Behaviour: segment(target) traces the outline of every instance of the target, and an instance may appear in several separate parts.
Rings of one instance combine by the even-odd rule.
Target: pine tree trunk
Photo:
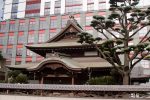
[[[129,85],[129,74],[124,74],[123,77],[123,85]]]

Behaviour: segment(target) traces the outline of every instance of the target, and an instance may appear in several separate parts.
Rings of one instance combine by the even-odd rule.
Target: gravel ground
[[[117,100],[115,99],[106,99],[92,98],[74,98],[60,97],[46,97],[42,96],[44,97],[36,96],[20,96],[16,95],[18,96],[12,95],[0,95],[0,100]],[[126,99],[116,99],[119,100],[128,100]],[[138,100],[146,100],[144,99],[135,99]],[[136,100],[134,99],[129,99],[132,100]]]

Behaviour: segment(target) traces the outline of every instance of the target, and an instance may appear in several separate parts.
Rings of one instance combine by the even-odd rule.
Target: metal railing
[[[35,90],[47,90],[62,91],[117,91],[132,92],[150,92],[150,86],[148,85],[66,85],[50,84],[10,84],[0,83],[0,89],[20,89]]]
[[[53,96],[61,96],[65,95],[70,96],[72,92],[73,96],[74,97],[94,97],[109,98],[107,97],[114,98],[145,98],[150,97],[150,86],[148,85],[69,85],[51,84],[12,84],[0,83],[0,94],[8,94],[30,95]]]

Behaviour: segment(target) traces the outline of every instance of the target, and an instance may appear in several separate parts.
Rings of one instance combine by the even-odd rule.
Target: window
[[[13,4],[12,5],[12,12],[17,12],[18,10],[18,5],[19,4],[15,3]]]
[[[102,33],[98,33],[98,37],[103,38],[101,39],[106,39],[106,38]],[[103,32],[106,33],[106,31]]]
[[[45,2],[45,8],[50,8],[51,3],[49,2]]]
[[[9,28],[11,32],[12,31],[15,31],[16,26],[14,22],[13,24],[11,23]]]
[[[50,15],[50,9],[48,8],[47,7],[44,11],[44,15]]]
[[[42,20],[40,20],[40,29],[46,29],[47,25],[46,19]]]
[[[27,49],[27,56],[33,56],[33,52]]]
[[[144,37],[146,35],[147,31],[147,27],[145,27],[139,31],[139,37]]]
[[[9,44],[14,44],[14,36],[9,36],[8,43]]]
[[[82,10],[82,6],[70,6],[66,7],[66,13],[79,12]]]
[[[94,10],[94,4],[91,4],[87,5],[87,10],[90,11]]]
[[[82,0],[66,0],[66,5],[70,5],[81,4],[82,2]]]
[[[6,51],[7,55],[12,56],[12,48],[7,48],[7,53]]]
[[[87,0],[87,3],[94,3],[94,0]]]
[[[40,8],[40,4],[38,3],[34,4],[31,4],[26,6],[26,10],[30,10],[39,9]]]
[[[38,40],[41,44],[41,42],[45,42],[45,34],[43,33],[41,34],[39,34],[39,40]]]
[[[16,56],[17,55],[18,56],[22,56],[22,52],[23,48],[17,48]]]
[[[25,23],[21,23],[23,22],[19,23],[19,29],[20,31],[25,30]]]
[[[6,30],[6,22],[1,22],[0,25],[0,32],[5,32]]]
[[[60,14],[61,7],[60,9],[60,7],[56,7],[58,8],[55,8],[54,13],[56,14]]]
[[[36,25],[36,22],[34,21],[30,21],[29,26],[29,30],[34,30]]]
[[[59,0],[60,1],[55,1],[55,8],[58,7],[62,6],[61,5],[61,1]]]
[[[28,43],[34,43],[34,34],[29,34],[28,37]]]
[[[24,42],[24,36],[23,32],[19,34],[18,37],[18,44],[23,44]]]
[[[93,17],[92,16],[88,16],[87,18],[86,16],[86,25],[90,25],[92,20],[93,20]]]
[[[62,19],[61,26],[62,24],[62,28],[66,26],[68,19],[66,18],[64,19]]]
[[[111,32],[117,37],[119,37],[119,33],[114,31]],[[115,37],[111,35],[113,39],[114,37],[115,39]]]
[[[150,68],[149,61],[147,60],[143,60],[140,62],[142,67],[145,68]]]
[[[17,18],[17,13],[16,12],[11,14],[11,18],[13,19]]]
[[[0,37],[0,45],[3,45],[3,38],[5,37]]]
[[[106,3],[104,1],[103,3],[99,3],[99,9],[103,9],[102,10],[106,9]]]
[[[57,33],[55,30],[51,30],[50,29],[49,38],[53,38]]]
[[[57,20],[53,19],[50,21],[50,28],[56,28],[57,26]]]

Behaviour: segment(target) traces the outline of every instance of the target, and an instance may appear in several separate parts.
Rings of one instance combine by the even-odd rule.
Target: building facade
[[[4,10],[4,14],[3,18],[4,20],[7,19],[21,18],[28,17],[38,16],[53,15],[64,14],[71,13],[75,13],[87,11],[96,10],[102,10],[106,9],[106,4],[109,4],[105,2],[108,0],[5,0]]]
[[[93,15],[98,15],[107,16],[108,12],[107,9],[109,6],[108,1],[110,0],[5,0],[4,5],[3,21],[0,22],[0,48],[5,56],[9,59],[7,59],[7,64],[13,65],[24,64],[28,62],[35,62],[40,61],[45,58],[39,55],[34,53],[26,48],[25,45],[41,43],[45,42],[56,35],[58,32],[64,28],[70,15],[73,15],[78,22],[84,30],[92,34],[96,37],[98,36],[102,37],[102,35],[97,33],[90,25],[90,23],[92,20]],[[137,71],[133,71],[133,76],[140,76],[144,75],[149,76],[150,74],[150,62],[144,60],[139,63],[135,69]],[[137,38],[134,42],[136,43],[143,35],[144,37],[144,31],[147,31],[147,28],[144,28],[141,33],[137,34]],[[148,0],[141,0],[140,5],[138,5],[143,7],[149,5]],[[132,44],[134,43],[130,43],[128,44]],[[118,36],[118,34],[115,35]]]

